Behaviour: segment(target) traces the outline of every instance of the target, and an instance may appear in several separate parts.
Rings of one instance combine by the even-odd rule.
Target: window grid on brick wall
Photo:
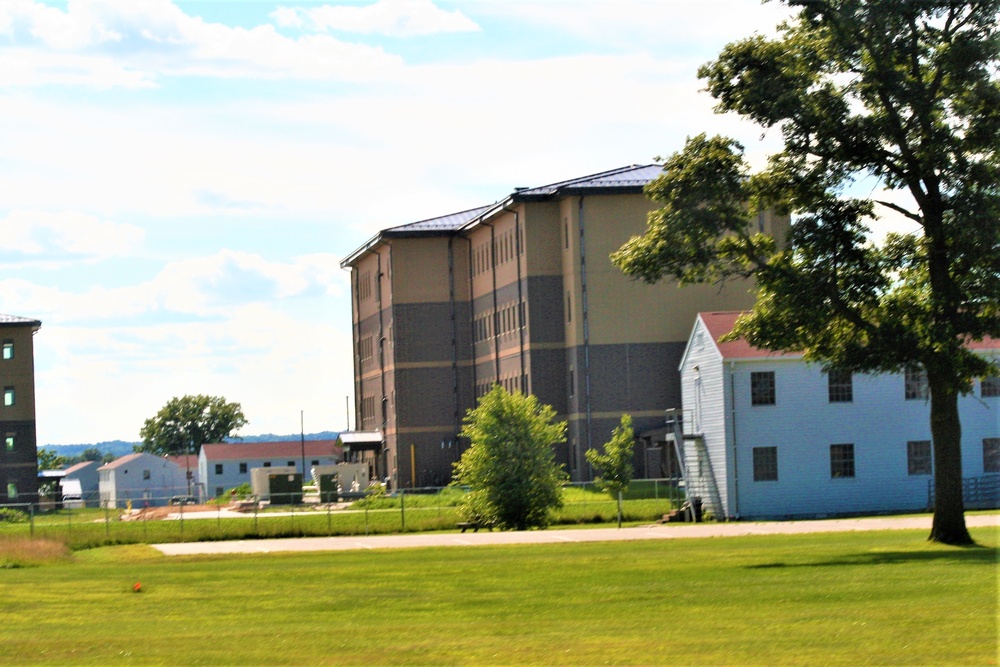
[[[775,375],[773,371],[766,372],[751,372],[751,403],[753,406],[766,405],[775,405],[776,401]]]
[[[828,374],[828,399],[830,403],[841,402],[853,402],[853,393],[852,372],[844,370],[831,369]]]
[[[770,481],[778,481],[778,472],[777,447],[771,446],[766,447],[753,447],[753,474],[755,482]]]
[[[831,477],[835,479],[855,478],[855,467],[854,444],[834,444],[830,446],[830,455]]]
[[[907,461],[908,475],[928,475],[932,474],[932,448],[930,440],[907,441]]]

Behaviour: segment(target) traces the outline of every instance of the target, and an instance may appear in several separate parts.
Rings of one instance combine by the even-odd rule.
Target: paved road
[[[740,536],[899,529],[931,530],[931,516],[912,517],[884,517],[776,522],[746,522],[652,525],[619,529],[608,528],[507,532],[425,533],[392,535],[266,539],[255,540],[159,544],[151,545],[167,555],[301,552],[413,548],[422,547],[568,543]],[[1000,530],[1000,514],[966,516],[966,524],[971,527],[993,527]]]

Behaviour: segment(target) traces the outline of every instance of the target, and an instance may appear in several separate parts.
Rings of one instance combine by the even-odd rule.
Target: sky
[[[173,396],[210,393],[240,403],[249,422],[241,433],[297,433],[301,419],[306,432],[346,429],[352,388],[349,275],[338,263],[380,229],[493,203],[520,186],[535,186],[632,164],[645,164],[681,149],[686,137],[702,132],[730,134],[745,143],[751,163],[761,164],[779,137],[731,116],[717,115],[695,72],[727,43],[758,32],[769,34],[787,13],[783,5],[750,0],[536,0],[321,2],[118,0],[51,2],[2,0],[0,15],[0,312],[43,321],[34,341],[38,446],[138,439],[139,428]]]

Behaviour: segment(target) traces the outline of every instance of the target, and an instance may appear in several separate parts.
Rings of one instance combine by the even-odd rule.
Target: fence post
[[[106,536],[110,536],[110,514],[109,507],[110,501],[106,502],[104,506],[105,512],[105,516]]]
[[[405,532],[405,489],[401,489],[400,493],[401,511],[401,532]]]
[[[328,498],[327,507],[327,520],[328,536],[332,534],[331,517],[331,504]]]
[[[30,530],[30,535],[33,539],[35,533],[34,512],[34,504],[29,503]]]
[[[259,498],[258,500],[255,495],[254,500],[254,534],[259,537],[258,524],[258,514],[260,503]]]
[[[368,536],[369,527],[368,522],[368,505],[367,498],[365,498],[365,536]]]
[[[183,500],[179,505],[180,509],[179,515],[180,529],[180,540],[183,541],[184,533],[184,507],[186,503],[186,497],[184,502]]]

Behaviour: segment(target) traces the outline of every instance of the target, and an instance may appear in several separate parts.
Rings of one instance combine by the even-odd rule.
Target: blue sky
[[[750,0],[477,1],[383,0],[376,2],[185,2],[121,0],[50,2],[3,0],[0,11],[0,312],[43,320],[35,341],[38,438],[39,445],[137,439],[142,422],[174,395],[205,392],[240,402],[250,422],[243,433],[296,433],[302,409],[307,432],[345,428],[345,397],[351,394],[350,305],[347,276],[338,263],[379,229],[494,202],[520,186],[533,186],[652,159],[680,149],[685,137],[702,131],[727,133],[744,141],[757,164],[777,138],[736,119],[715,115],[695,71],[731,40],[772,29],[786,11],[781,5]]]

